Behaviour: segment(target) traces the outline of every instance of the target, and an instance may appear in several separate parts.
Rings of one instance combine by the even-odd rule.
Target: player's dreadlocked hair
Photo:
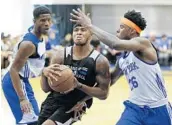
[[[134,23],[139,27],[142,29],[140,30],[144,30],[145,29],[147,25],[146,26],[146,21],[142,16],[140,12],[137,12],[134,10],[130,11],[128,11],[128,12],[124,14],[124,17],[128,19]]]
[[[41,14],[51,14],[50,10],[48,10],[50,9],[45,6],[39,6],[35,8],[33,12],[34,19],[38,18]]]

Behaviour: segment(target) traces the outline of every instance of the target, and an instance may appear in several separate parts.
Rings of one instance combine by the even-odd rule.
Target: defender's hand
[[[75,121],[80,120],[81,120],[83,114],[85,114],[85,112],[84,107],[88,107],[87,106],[85,102],[78,102],[76,105],[66,112],[66,113],[70,113],[74,111],[74,119]]]
[[[30,113],[32,109],[32,105],[31,104],[27,99],[24,99],[20,101],[20,106],[23,113]]]
[[[88,27],[92,25],[91,20],[89,17],[90,14],[88,13],[87,15],[85,14],[78,8],[77,10],[73,9],[72,11],[74,12],[70,13],[70,14],[72,18],[72,19],[69,20],[72,22],[77,23],[82,25]]]

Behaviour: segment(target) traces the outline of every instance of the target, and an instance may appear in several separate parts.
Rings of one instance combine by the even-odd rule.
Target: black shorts
[[[65,113],[66,111],[64,106],[58,106],[58,108],[53,110],[43,109],[42,108],[38,119],[38,125],[40,125],[44,123],[45,121],[49,119],[53,121],[58,125],[57,123],[60,123],[62,124],[69,123],[67,124],[66,125],[68,125],[72,124],[73,119],[73,115],[75,114],[71,113]]]
[[[58,123],[61,124],[67,125],[71,125],[74,121],[73,116],[74,118],[74,112],[68,113],[65,112],[69,110],[70,109],[66,106],[62,105],[52,105],[42,104],[41,110],[38,120],[38,124],[36,125],[42,125],[45,121],[49,119],[53,121],[54,121],[54,123],[58,125]],[[85,106],[83,110],[85,110],[86,112],[86,110]]]
[[[74,112],[68,113],[65,112],[69,110],[78,102],[76,101],[70,102],[66,99],[61,97],[58,97],[54,96],[58,94],[56,94],[50,93],[43,103],[42,102],[41,109],[38,120],[38,125],[40,125],[44,123],[45,121],[49,119],[53,121],[57,124],[57,122],[62,123],[60,124],[68,125],[72,124],[74,115]],[[82,109],[86,111],[86,107],[85,107]],[[68,124],[65,123],[67,122]]]

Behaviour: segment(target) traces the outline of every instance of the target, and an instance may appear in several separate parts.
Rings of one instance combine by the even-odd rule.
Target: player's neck
[[[31,32],[38,37],[39,40],[40,38],[41,42],[43,38],[42,33],[41,35],[38,31],[37,33],[35,29]]]
[[[82,46],[78,46],[74,45],[73,48],[73,52],[74,58],[75,56],[78,60],[81,59],[82,59],[88,56],[93,49],[90,44],[89,44]]]

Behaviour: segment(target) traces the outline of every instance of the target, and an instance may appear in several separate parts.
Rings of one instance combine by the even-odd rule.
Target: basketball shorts
[[[21,111],[19,99],[15,90],[14,89],[9,72],[8,73],[7,72],[2,80],[2,88],[6,99],[8,103],[15,118],[16,122],[16,124],[26,124],[36,122],[38,120],[39,110],[37,102],[34,96],[34,93],[28,79],[25,78],[21,79],[21,81],[22,87],[26,97],[30,102],[33,108],[33,109],[30,114],[29,112],[28,114],[24,113]]]
[[[170,105],[166,105],[155,108],[151,108],[147,106],[141,107],[137,106],[139,105],[134,104],[129,101],[124,101],[125,109],[120,119],[116,125],[172,125],[172,109]]]
[[[51,99],[50,97],[48,98],[42,103],[41,108],[40,114],[38,120],[38,125],[42,125],[45,121],[49,119],[50,120],[51,120],[57,125],[71,125],[72,123],[77,121],[79,119],[77,118],[74,119],[74,112],[68,113],[65,112],[67,111],[73,107],[73,106],[69,105],[71,106],[59,104],[57,103],[59,102],[52,97]],[[86,111],[86,107],[84,107],[83,110]]]

